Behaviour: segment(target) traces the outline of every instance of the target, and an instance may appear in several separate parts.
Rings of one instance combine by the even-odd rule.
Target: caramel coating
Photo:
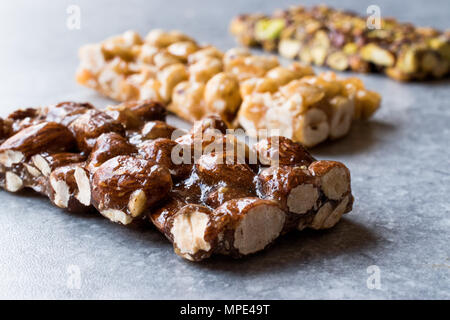
[[[67,126],[76,119],[83,114],[90,110],[95,108],[89,103],[62,102],[54,106],[48,108],[45,116],[45,120],[51,122],[56,122],[61,124]]]
[[[174,179],[178,180],[187,176],[191,170],[192,164],[179,163],[175,163],[172,158],[176,155],[172,155],[172,149],[178,145],[178,143],[172,140],[165,138],[158,138],[158,139],[146,141],[140,146],[139,151],[142,156],[146,159],[164,167],[168,168]],[[182,154],[180,156],[182,159]]]
[[[147,208],[155,204],[166,196],[172,186],[172,181],[169,171],[164,167],[157,165],[150,161],[130,156],[117,156],[103,163],[95,172],[92,179],[92,197],[93,205],[100,211],[107,209],[128,210],[127,206],[130,200],[131,194],[137,190],[142,190],[146,197],[145,207]]]
[[[295,143],[291,140],[281,136],[274,137],[270,137],[259,141],[253,147],[258,154],[260,161],[267,165],[267,164],[274,165],[296,165],[300,166],[304,165],[307,166],[315,161],[315,160],[307,150],[299,143]]]
[[[196,171],[200,179],[210,184],[216,184],[220,182],[224,182],[227,185],[251,189],[252,187],[255,174],[247,164],[243,163],[237,163],[235,158],[227,158],[227,154],[223,153],[209,153],[201,156],[195,166]]]
[[[25,128],[9,138],[0,145],[0,153],[5,152],[9,150],[21,152],[26,157],[27,157],[40,152],[43,150],[48,151],[69,151],[75,147],[75,140],[73,134],[63,125],[53,122],[43,122],[26,128]]]
[[[87,163],[87,167],[90,171],[94,171],[102,164],[108,160],[117,156],[122,155],[130,155],[137,152],[137,149],[127,141],[128,140],[117,133],[113,132],[111,133],[105,133],[101,135],[97,138],[96,142],[89,156]]]
[[[81,165],[80,163],[75,163],[67,165],[61,166],[55,169],[51,174],[49,178],[48,195],[51,202],[58,207],[63,208],[71,212],[87,212],[91,210],[90,208],[80,202],[76,197],[79,190],[76,182],[75,175],[75,171],[77,167]],[[60,194],[63,190],[68,193],[63,196]]]
[[[169,228],[166,226],[171,219],[178,211],[180,209],[187,204],[176,192],[170,192],[169,195],[159,208],[153,210],[149,213],[149,217],[153,223],[158,229],[163,231]]]
[[[114,119],[105,113],[98,110],[90,110],[78,118],[69,125],[69,128],[73,133],[75,135],[78,147],[81,151],[90,152],[94,146],[98,137],[103,133],[116,132],[122,135],[125,133],[125,129],[120,122]]]
[[[107,106],[104,112],[114,120],[121,124],[127,130],[138,130],[144,125],[144,121],[138,116],[136,112],[133,112],[130,108],[123,104],[118,105]]]
[[[124,105],[128,108],[135,114],[143,120],[146,121],[155,121],[153,120],[165,121],[167,113],[167,110],[163,104],[159,102],[152,100],[143,100],[139,101],[135,101],[125,102]]]
[[[150,121],[146,123],[141,132],[141,136],[143,140],[162,138],[166,138],[170,139],[172,135],[172,134],[176,129],[176,128],[162,121],[155,120],[157,121]]]

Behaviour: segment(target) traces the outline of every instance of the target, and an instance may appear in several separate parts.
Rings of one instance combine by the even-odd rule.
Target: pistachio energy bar
[[[382,72],[397,80],[406,81],[444,78],[449,75],[450,67],[450,31],[443,32],[429,27],[417,27],[409,23],[401,23],[392,18],[381,18],[379,28],[372,24],[368,27],[366,18],[351,12],[333,9],[322,5],[309,8],[301,6],[295,6],[285,10],[278,10],[271,15],[255,14],[243,14],[233,19],[230,25],[230,30],[236,37],[241,44],[248,46],[259,46],[269,51],[277,51],[283,56],[289,58],[297,58],[304,63],[313,64],[320,66],[325,65],[337,71],[350,70],[360,72]]]

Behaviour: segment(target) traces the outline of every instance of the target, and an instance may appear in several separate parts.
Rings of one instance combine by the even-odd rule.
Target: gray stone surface
[[[80,298],[84,299],[115,298],[189,298],[249,299],[382,298],[450,298],[450,251],[449,247],[450,213],[449,195],[450,191],[450,93],[448,81],[423,84],[402,84],[378,75],[362,76],[367,86],[384,94],[382,108],[370,122],[355,126],[347,138],[315,148],[312,152],[320,158],[341,160],[351,169],[356,200],[354,210],[336,227],[330,231],[294,233],[282,238],[269,251],[238,261],[220,257],[198,264],[183,261],[173,253],[171,245],[155,229],[132,229],[113,224],[98,216],[69,214],[51,206],[48,201],[28,193],[20,195],[0,191],[0,298]],[[101,40],[107,36],[130,29],[144,33],[155,27],[180,29],[203,41],[212,43],[224,49],[234,46],[233,38],[227,33],[227,25],[231,17],[240,12],[260,10],[266,12],[296,1],[157,1],[47,1],[0,1],[0,116],[20,107],[42,105],[65,100],[91,101],[101,107],[110,102],[75,83],[73,77],[77,63],[76,50],[83,43]],[[449,1],[378,1],[383,14],[441,28],[448,27]],[[70,31],[66,27],[66,7],[77,3],[81,9],[81,30]],[[367,267],[376,264],[380,269],[381,289],[369,290],[366,284]],[[371,1],[340,1],[340,6],[363,13]],[[80,269],[81,289],[71,289],[69,284],[71,266]]]

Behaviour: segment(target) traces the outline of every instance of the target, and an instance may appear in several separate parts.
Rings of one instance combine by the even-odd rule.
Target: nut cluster
[[[336,10],[323,5],[313,7],[308,9],[302,6],[297,6],[284,10],[278,10],[270,16],[259,14],[244,14],[233,19],[230,26],[230,30],[237,38],[240,43],[249,46],[260,46],[269,51],[277,50],[282,56],[289,58],[297,58],[306,63],[312,63],[319,66],[326,65],[333,69],[341,71],[350,70],[361,72],[383,72],[395,80],[406,81],[442,78],[449,75],[450,69],[450,33],[440,31],[426,27],[417,27],[408,23],[400,23],[392,18],[383,18],[379,29],[367,29],[367,19],[351,12]]]
[[[168,110],[189,121],[193,122],[211,114],[218,114],[228,125],[244,127],[249,135],[256,136],[260,129],[282,129],[282,135],[308,146],[313,146],[329,138],[334,139],[344,136],[348,131],[353,119],[367,119],[379,108],[380,97],[377,93],[365,89],[363,84],[358,78],[339,79],[333,74],[314,75],[312,68],[296,62],[287,67],[282,67],[276,57],[252,55],[247,49],[236,48],[223,52],[212,46],[201,46],[193,39],[177,31],[152,30],[143,40],[137,33],[130,31],[95,44],[86,45],[80,49],[80,64],[77,74],[78,82],[118,101],[153,99],[168,104]]]
[[[190,131],[171,137],[177,129],[164,122],[165,109],[161,104],[151,101],[129,102],[99,110],[88,104],[65,102],[46,108],[18,110],[5,119],[0,119],[0,186],[10,192],[17,192],[24,188],[30,188],[49,198],[54,205],[72,212],[88,211],[97,212],[112,221],[125,225],[149,220],[173,243],[176,253],[187,259],[197,261],[217,253],[239,257],[263,250],[282,234],[293,230],[330,228],[336,224],[343,214],[351,210],[353,201],[350,184],[350,173],[342,163],[331,161],[316,161],[303,146],[283,137],[269,137],[250,147],[226,132],[227,124],[217,116],[209,116],[194,125]],[[181,153],[185,161],[179,162],[172,155]]]

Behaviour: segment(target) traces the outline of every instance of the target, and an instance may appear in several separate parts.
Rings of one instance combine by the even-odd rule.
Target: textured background
[[[313,152],[318,158],[342,160],[351,169],[356,200],[354,210],[334,229],[327,231],[294,233],[282,238],[270,250],[239,261],[219,257],[197,264],[184,261],[175,255],[169,242],[153,228],[131,229],[114,224],[99,216],[72,215],[51,206],[49,202],[30,193],[19,195],[0,191],[0,298],[138,298],[218,298],[237,299],[392,298],[450,298],[450,251],[449,247],[450,211],[450,104],[449,81],[420,84],[402,84],[378,75],[362,76],[368,88],[377,90],[383,94],[382,108],[369,123],[355,125],[347,138],[315,148]],[[87,42],[94,42],[133,28],[143,34],[153,28],[176,28],[184,31],[201,41],[209,42],[225,50],[236,44],[227,31],[228,22],[236,13],[260,11],[270,12],[277,7],[284,7],[297,1],[198,1],[90,1],[0,1],[0,115],[4,116],[18,107],[43,105],[67,100],[90,101],[100,107],[111,102],[75,83],[74,74],[77,64],[76,48]],[[340,7],[364,13],[369,4],[380,5],[382,15],[392,15],[404,20],[440,28],[448,28],[449,1],[349,1],[339,1]],[[66,26],[67,8],[71,3],[81,7],[81,30],[68,30]],[[369,290],[366,284],[370,264],[380,268],[381,289]],[[71,289],[69,284],[71,265],[80,270],[81,284],[80,289]],[[302,1],[309,5],[315,1]]]

